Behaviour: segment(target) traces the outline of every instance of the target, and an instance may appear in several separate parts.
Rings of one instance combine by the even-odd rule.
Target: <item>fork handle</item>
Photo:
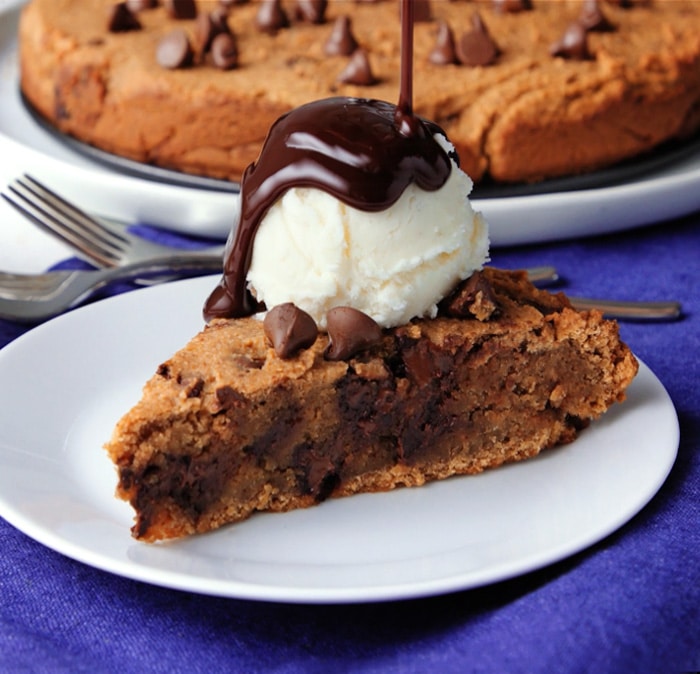
[[[139,262],[128,266],[100,269],[88,273],[82,272],[79,284],[85,287],[76,303],[85,298],[85,294],[101,287],[114,280],[153,279],[175,273],[208,271],[215,272],[222,272],[223,262],[221,258],[204,253],[197,257],[191,254],[171,258],[166,264],[161,261]],[[601,310],[606,317],[622,320],[645,321],[661,321],[679,319],[682,311],[681,304],[676,301],[662,301],[652,302],[607,300],[603,299],[568,296],[573,306],[578,310]],[[557,272],[550,267],[540,269],[542,279],[550,279]],[[72,283],[78,283],[78,279],[74,279]],[[539,275],[533,270],[533,276]]]
[[[654,302],[632,301],[621,301],[569,296],[572,305],[578,310],[587,310],[596,309],[602,311],[606,317],[623,320],[644,321],[652,321],[675,320],[681,316],[681,304],[676,301],[660,301]]]
[[[213,273],[223,269],[223,258],[206,254],[197,255],[189,252],[181,256],[176,255],[164,260],[155,259],[150,261],[140,261],[132,264],[95,270],[89,273],[93,283],[99,282],[106,283],[116,280],[132,280],[136,278],[157,277],[174,273],[209,271]]]
[[[69,284],[75,289],[76,297],[71,303],[71,307],[77,305],[98,290],[113,281],[127,281],[147,278],[154,279],[165,276],[166,278],[177,274],[201,272],[220,272],[222,268],[222,260],[214,258],[210,255],[203,254],[201,257],[187,256],[172,258],[166,262],[156,260],[151,262],[139,262],[125,266],[92,270],[75,270],[63,272],[55,272],[65,274],[65,278],[61,286]]]

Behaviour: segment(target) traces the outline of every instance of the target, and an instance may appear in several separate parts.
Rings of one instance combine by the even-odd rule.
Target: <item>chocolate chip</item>
[[[110,7],[108,18],[108,30],[112,33],[133,31],[141,29],[141,25],[137,18],[128,6],[126,2],[120,2]]]
[[[280,29],[289,27],[290,23],[286,13],[282,7],[280,0],[263,0],[258,11],[256,18],[256,24],[259,30],[266,33],[274,34]]]
[[[604,32],[614,31],[615,27],[605,16],[600,8],[598,0],[584,0],[578,19],[578,21],[587,31]]]
[[[272,344],[277,355],[281,358],[288,358],[294,356],[299,350],[308,348],[313,345],[317,337],[318,331],[316,324],[311,316],[291,303],[285,303],[276,306],[267,312],[263,324],[265,334]]]
[[[178,19],[194,19],[197,15],[197,8],[194,0],[164,0],[164,4],[166,11],[171,18]]]
[[[157,0],[126,0],[126,4],[129,9],[133,12],[138,12],[153,8],[157,6]]]
[[[443,65],[456,63],[456,57],[454,36],[452,31],[446,21],[442,20],[438,24],[438,26],[434,48],[429,55],[429,61],[434,64],[439,65]]]
[[[564,34],[558,41],[551,45],[550,50],[551,55],[573,60],[584,60],[591,57],[588,49],[587,40],[587,31],[580,23],[574,22],[569,25]]]
[[[222,70],[229,70],[238,66],[238,47],[235,37],[229,33],[220,33],[213,40],[211,46],[211,55],[212,63],[218,68]]]
[[[532,4],[531,0],[493,0],[493,6],[495,10],[501,13],[515,13],[532,9]]]
[[[329,498],[341,481],[340,476],[336,470],[327,468],[320,462],[309,462],[306,481],[308,492],[313,495],[316,502],[321,502]],[[327,458],[324,460],[329,463]]]
[[[167,362],[160,365],[157,370],[157,374],[165,379],[170,379],[170,367]]]
[[[351,23],[351,19],[345,15],[341,15],[336,19],[329,37],[324,46],[324,53],[331,56],[340,55],[349,56],[357,49],[359,45],[352,32]]]
[[[195,27],[195,33],[197,46],[200,54],[208,52],[211,48],[214,38],[220,34],[230,32],[227,21],[227,11],[223,8],[217,8],[209,13],[202,13],[198,15]]]
[[[196,398],[200,397],[205,385],[205,382],[202,378],[198,378],[195,382],[190,385],[186,393],[186,398]]]
[[[476,271],[468,279],[459,284],[453,293],[439,304],[439,314],[455,318],[467,318],[474,317],[481,321],[488,320],[498,308],[495,293],[491,285],[481,272]]]
[[[346,66],[338,76],[337,80],[346,84],[353,84],[363,86],[370,86],[376,83],[377,81],[372,72],[368,56],[366,51],[360,48],[355,50]]]
[[[296,0],[295,17],[299,20],[305,21],[314,24],[321,24],[325,22],[325,14],[329,0]]]
[[[499,48],[491,37],[479,14],[475,12],[472,18],[472,28],[469,32],[464,33],[456,45],[456,52],[457,58],[461,64],[469,66],[484,66],[492,64],[497,58],[500,52]]]
[[[215,394],[221,410],[228,410],[245,408],[246,402],[246,397],[228,385],[225,385],[218,389],[217,389]]]
[[[336,307],[327,312],[327,328],[330,342],[324,353],[325,359],[335,361],[348,359],[361,351],[367,349],[380,343],[382,338],[382,329],[371,317],[360,311],[350,307]]]
[[[243,370],[262,369],[265,363],[265,359],[253,358],[243,355],[238,355],[233,357],[233,362],[238,368]]]
[[[158,63],[163,67],[169,69],[175,69],[187,67],[192,64],[193,56],[193,52],[186,32],[180,29],[176,29],[162,37],[157,46],[156,57]]]

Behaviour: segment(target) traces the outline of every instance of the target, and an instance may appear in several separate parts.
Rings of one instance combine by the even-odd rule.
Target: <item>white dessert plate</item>
[[[160,586],[225,597],[300,603],[365,602],[421,597],[482,586],[543,567],[582,550],[619,528],[644,507],[664,482],[675,459],[680,434],[675,410],[661,383],[643,363],[626,400],[584,431],[574,443],[545,453],[536,458],[474,476],[454,478],[419,488],[326,501],[317,507],[281,514],[260,514],[216,532],[166,544],[149,545],[131,539],[132,510],[113,496],[117,475],[102,448],[118,418],[137,401],[142,386],[159,365],[202,327],[201,303],[218,279],[206,277],[140,290],[95,303],[41,325],[0,350],[0,516],[37,541],[65,555],[108,572]]]
[[[0,0],[0,180],[8,181],[21,171],[31,172],[89,210],[129,221],[140,221],[195,235],[225,238],[230,230],[238,196],[230,193],[164,183],[125,174],[72,148],[39,126],[25,108],[19,95],[16,30],[21,0]],[[700,145],[696,144],[687,155],[680,156],[674,151],[675,159],[643,174],[634,174],[612,186],[495,198],[478,198],[473,201],[489,220],[492,246],[520,245],[620,231],[682,216],[700,208]]]

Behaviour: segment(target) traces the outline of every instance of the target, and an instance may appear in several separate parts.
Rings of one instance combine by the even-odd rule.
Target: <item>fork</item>
[[[156,280],[163,276],[170,280],[176,275],[221,271],[221,260],[206,254],[199,259],[189,255],[181,258],[170,258],[167,262],[147,261],[126,266],[88,271],[82,270],[49,272],[42,274],[13,274],[0,272],[0,318],[19,322],[34,323],[45,320],[76,306],[111,281],[150,278]],[[680,316],[681,308],[679,302],[621,302],[568,297],[577,309],[601,309],[607,317],[631,320],[671,320]],[[539,278],[551,281],[553,269],[549,267],[528,270],[531,280]]]
[[[204,253],[198,256],[190,255],[177,257],[172,255],[166,260],[147,261],[124,266],[90,270],[53,271],[36,274],[20,274],[0,272],[0,318],[21,322],[41,322],[76,306],[87,299],[100,289],[113,281],[146,280],[154,282],[209,272],[220,272],[223,266],[219,257]],[[556,270],[549,265],[528,270],[531,280],[547,283],[558,279]]]
[[[154,261],[170,258],[176,252],[179,257],[198,257],[204,254],[223,257],[224,245],[209,247],[195,251],[177,249],[172,246],[156,243],[130,233],[124,225],[103,218],[98,219],[87,214],[29,175],[25,175],[12,181],[2,194],[3,198],[27,218],[74,248],[79,257],[101,267],[112,267],[129,265],[147,260]]]
[[[38,274],[17,274],[0,272],[0,318],[23,323],[37,323],[57,315],[80,304],[111,282],[150,279],[156,281],[162,278],[169,280],[173,278],[221,272],[222,264],[220,258],[205,254],[198,257],[189,254],[181,257],[170,256],[167,261],[144,261],[124,266],[89,270],[52,271]]]
[[[105,219],[97,220],[69,202],[26,173],[23,178],[16,179],[2,195],[10,204],[31,220],[69,244],[85,259],[106,268],[96,271],[51,272],[36,275],[0,274],[0,318],[22,321],[44,320],[74,306],[113,280],[162,281],[199,271],[216,271],[221,269],[224,245],[197,250],[180,250],[171,246],[155,243],[129,233],[123,225],[111,225]],[[575,307],[582,309],[600,308],[607,317],[632,320],[668,320],[680,317],[681,309],[679,302],[627,302],[569,297]],[[554,267],[544,266],[526,270],[532,283],[550,283],[559,279]],[[102,273],[109,270],[120,272],[112,274]]]

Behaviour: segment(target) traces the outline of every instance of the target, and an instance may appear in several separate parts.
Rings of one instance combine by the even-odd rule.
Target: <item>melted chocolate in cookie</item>
[[[414,183],[424,190],[437,190],[446,182],[451,170],[451,160],[434,138],[435,133],[444,133],[438,126],[415,116],[412,109],[413,3],[409,0],[402,0],[402,57],[400,98],[397,107],[382,101],[340,97],[321,100],[299,107],[277,120],[270,130],[260,157],[245,170],[241,185],[241,209],[237,228],[227,247],[222,280],[209,297],[204,308],[204,319],[242,317],[264,309],[247,290],[246,278],[251,260],[254,240],[258,226],[269,207],[291,187],[310,187],[322,189],[353,208],[374,212],[384,210],[395,203],[409,184]]]

